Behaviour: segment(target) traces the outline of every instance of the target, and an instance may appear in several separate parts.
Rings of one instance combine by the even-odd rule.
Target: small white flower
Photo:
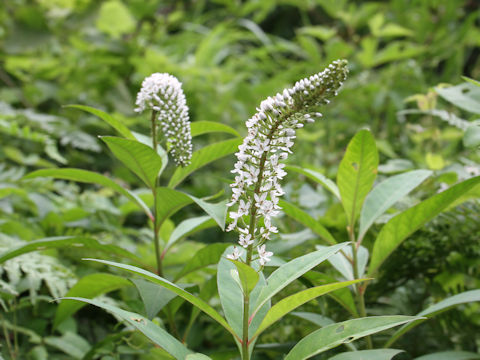
[[[272,253],[274,252],[266,251],[266,245],[262,245],[258,247],[257,246],[257,250],[259,255],[259,261],[261,266],[264,266],[267,262],[271,261],[270,257],[274,254]]]
[[[254,243],[254,241],[252,238],[251,234],[240,234],[239,240],[239,244],[243,247],[246,248],[250,245]]]
[[[227,257],[228,259],[237,260],[242,256],[243,252],[243,251],[239,249],[235,246],[234,245],[234,249],[232,254],[227,255]]]

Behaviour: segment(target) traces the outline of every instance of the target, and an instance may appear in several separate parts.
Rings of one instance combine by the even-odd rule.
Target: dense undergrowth
[[[217,296],[217,269],[229,269],[224,254],[239,237],[224,230],[226,198],[230,200],[234,155],[247,132],[245,124],[262,100],[323,69],[335,59],[348,59],[349,75],[332,103],[320,109],[324,116],[296,132],[296,143],[284,169],[282,213],[273,221],[279,232],[266,245],[275,254],[263,271],[266,277],[283,263],[329,246],[329,235],[339,243],[355,240],[359,254],[370,254],[364,273],[348,276],[348,268],[331,258],[279,291],[272,304],[311,287],[364,277],[373,278],[367,285],[355,285],[307,302],[261,334],[252,359],[281,359],[304,337],[327,325],[362,316],[358,292],[364,291],[364,316],[415,315],[446,299],[463,299],[389,344],[394,328],[315,355],[317,359],[328,359],[347,351],[388,346],[405,352],[385,354],[377,359],[420,359],[427,354],[437,354],[433,359],[480,359],[480,263],[479,187],[473,185],[480,173],[480,86],[480,42],[480,8],[476,1],[363,1],[339,0],[259,1],[22,0],[6,0],[0,8],[0,359],[171,359],[167,352],[152,343],[119,315],[113,317],[99,308],[70,301],[56,302],[51,300],[64,296],[91,298],[147,317],[192,349],[216,359],[239,359],[235,341],[221,327],[181,297],[139,278],[129,279],[120,269],[81,259],[94,258],[129,264],[161,274],[224,313],[223,295]],[[192,124],[193,166],[178,167],[160,151],[156,178],[142,177],[117,154],[128,140],[150,145],[150,113],[135,114],[135,98],[144,78],[155,72],[174,74],[182,83]],[[390,205],[367,226],[350,213],[341,179],[351,179],[340,162],[355,153],[346,146],[356,142],[363,144],[377,161],[370,164],[375,174],[362,199],[388,179],[410,173],[389,187],[390,194],[381,201]],[[420,213],[432,212],[405,238],[391,256],[379,259],[376,240],[396,235],[388,226],[390,219],[436,196],[445,206],[437,211],[421,208]],[[163,255],[160,268],[154,245],[155,229]],[[393,191],[410,183],[411,189],[396,200]],[[458,195],[447,200],[443,194],[456,186]],[[90,173],[60,173],[66,169],[81,169]],[[162,212],[162,201],[176,205]],[[342,196],[335,196],[335,178]],[[465,182],[473,187],[459,194]],[[90,172],[106,176],[94,180]]]

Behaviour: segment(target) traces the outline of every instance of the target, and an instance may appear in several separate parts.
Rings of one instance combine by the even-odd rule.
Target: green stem
[[[242,360],[249,360],[250,358],[248,340],[249,342],[249,299],[249,293],[245,294],[244,293],[243,310],[243,323],[242,346]]]
[[[9,334],[7,330],[5,321],[7,321],[3,318],[4,317],[0,315],[0,320],[2,320],[3,326],[3,332],[8,351],[10,355],[11,359],[16,359],[16,355],[12,348],[12,347]]]
[[[355,280],[360,278],[358,270],[358,248],[359,244],[355,240],[355,235],[353,229],[353,225],[350,225],[348,231],[349,229],[349,237],[351,242],[353,258],[353,272]],[[356,290],[356,297],[357,307],[360,317],[367,317],[366,311],[364,295],[366,287],[362,284],[357,283],[355,286]],[[373,345],[371,337],[367,335],[366,340],[368,349],[372,349]]]
[[[16,330],[14,330],[14,350],[15,354],[17,354],[19,353],[18,340],[18,335]],[[15,297],[14,301],[13,314],[13,321],[16,328],[17,325],[17,302]]]
[[[167,307],[166,312],[169,325],[171,333],[178,339],[180,339],[181,338],[175,323],[175,320],[170,307]]]
[[[154,240],[155,251],[157,266],[157,272],[159,276],[163,277],[163,273],[162,252],[159,235],[160,225],[158,221],[157,212],[157,204],[158,198],[156,192],[156,186],[152,189],[153,197],[153,214],[154,218],[153,222]],[[158,144],[157,141],[156,122],[156,118],[157,112],[154,110],[152,110],[151,119],[151,125],[152,147],[156,152]]]

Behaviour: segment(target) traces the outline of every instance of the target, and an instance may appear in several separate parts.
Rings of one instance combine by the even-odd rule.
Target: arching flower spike
[[[278,204],[280,196],[284,194],[280,182],[286,174],[284,170],[285,164],[281,163],[290,153],[296,137],[296,130],[322,116],[316,109],[320,106],[329,103],[329,99],[337,95],[337,91],[348,75],[347,60],[337,60],[328,66],[324,71],[299,81],[291,88],[286,89],[282,92],[261,102],[256,114],[246,122],[248,133],[236,154],[237,161],[232,172],[236,174],[235,181],[232,185],[232,197],[228,207],[236,206],[236,210],[229,213],[231,221],[226,231],[236,230],[240,233],[239,238],[240,248],[236,247],[234,253],[229,258],[240,259],[243,253],[243,248],[247,249],[246,263],[250,264],[253,254],[253,249],[257,248],[259,262],[263,267],[274,253],[267,251],[264,244],[277,229],[272,223],[272,218],[278,215],[280,208]]]

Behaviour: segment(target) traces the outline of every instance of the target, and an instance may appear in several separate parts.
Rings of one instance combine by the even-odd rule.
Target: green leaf
[[[144,334],[148,338],[166,351],[178,360],[184,360],[188,354],[193,353],[180,342],[163,329],[141,315],[118,308],[118,307],[95,300],[76,297],[65,297],[64,300],[75,300],[80,301],[97,306],[119,317]]]
[[[203,354],[199,353],[197,353],[188,355],[187,356],[185,360],[212,360],[211,358]]]
[[[363,205],[359,221],[359,239],[363,239],[365,234],[370,227],[381,215],[398,201],[418,186],[433,173],[428,170],[416,170],[390,177],[379,184],[368,194]]]
[[[101,31],[115,38],[119,38],[120,36],[134,31],[136,26],[136,20],[131,14],[129,9],[122,1],[116,0],[109,0],[102,3],[96,23],[97,28]]]
[[[122,248],[115,245],[103,244],[95,239],[91,238],[72,236],[61,236],[59,237],[51,237],[28,242],[22,245],[11,248],[0,255],[0,264],[15,257],[31,252],[64,247],[94,249],[110,255],[113,255],[133,260],[140,264],[143,262],[137,256]]]
[[[174,188],[178,185],[188,176],[200,168],[214,161],[231,154],[238,150],[238,146],[242,143],[242,139],[238,138],[235,138],[209,145],[193,153],[191,163],[185,167],[179,167],[176,169],[169,182],[168,187]]]
[[[458,305],[467,303],[480,301],[480,290],[476,289],[478,290],[473,290],[464,292],[453,296],[443,300],[434,305],[431,306],[417,314],[418,317],[431,318]],[[389,340],[386,344],[386,347],[391,345],[403,335],[414,327],[426,320],[420,319],[400,328]]]
[[[188,274],[192,272],[210,265],[217,264],[225,250],[231,244],[223,243],[213,243],[215,244],[210,244],[205,247],[201,249],[194,255],[190,261],[186,263],[182,270],[176,275],[175,282],[176,282],[183,277]]]
[[[315,331],[299,341],[287,355],[284,360],[304,360],[325,351],[345,343],[349,343],[360,338],[397,326],[404,324],[417,319],[416,317],[406,316],[376,316],[371,317],[355,319],[326,326]]]
[[[124,137],[128,139],[135,140],[135,138],[129,129],[123,124],[109,114],[95,108],[83,105],[79,105],[73,104],[75,105],[68,105],[64,107],[79,109],[92,114],[98,117],[107,123],[112,127],[120,134]]]
[[[71,358],[78,359],[82,359],[86,353],[90,350],[90,346],[88,342],[83,338],[76,334],[71,332],[67,332],[59,337],[53,336],[49,336],[44,338],[44,342],[48,345],[53,347],[64,352]]]
[[[326,177],[322,174],[316,171],[309,169],[296,166],[290,166],[286,165],[286,170],[290,171],[290,170],[304,175],[322,186],[327,190],[331,192],[336,198],[341,199],[339,190],[337,186],[333,181]]]
[[[157,153],[160,157],[162,162],[162,166],[159,173],[161,174],[169,162],[168,155],[167,151],[159,144],[157,144]],[[134,136],[135,140],[147,146],[151,147],[153,146],[151,137],[137,132],[131,132]]]
[[[136,287],[139,293],[145,307],[146,314],[149,319],[153,319],[164,306],[177,295],[163,287],[151,282],[141,279],[135,279],[130,279]]]
[[[444,351],[446,352],[441,352],[430,354],[415,358],[414,360],[473,360],[480,359],[480,355],[478,354],[473,353],[464,351]]]
[[[390,360],[398,354],[403,352],[403,350],[391,349],[376,349],[374,350],[369,350],[355,351],[343,353],[334,356],[328,359],[330,360]]]
[[[281,266],[271,274],[267,280],[267,286],[262,289],[256,304],[253,313],[254,314],[270,299],[289,284],[345,247],[349,243],[342,243],[320,250],[316,251],[300,257],[296,258]]]
[[[312,323],[320,327],[322,327],[333,324],[334,322],[332,319],[318,314],[317,313],[307,312],[292,312],[289,314],[311,322]]]
[[[226,205],[226,200],[216,204],[212,204],[188,194],[166,187],[160,187],[156,189],[156,195],[159,200],[157,202],[156,213],[158,224],[162,224],[166,219],[184,207],[194,202],[203,209],[206,213],[212,217],[222,230],[224,229],[227,210]]]
[[[105,136],[100,138],[105,142],[112,152],[123,164],[140,178],[150,189],[154,189],[156,187],[157,179],[162,168],[162,159],[152,148],[135,140],[126,139],[118,137]]]
[[[87,260],[92,261],[120,268],[138,275],[154,283],[161,285],[197,307],[221,325],[234,336],[236,336],[233,330],[215,309],[202,300],[190,293],[184,290],[177,285],[157,275],[137,267],[109,261],[96,259],[84,259]]]
[[[205,229],[215,226],[215,221],[209,216],[201,216],[184,220],[179,224],[175,228],[171,234],[167,243],[164,251],[167,251],[173,244],[182,239],[192,234]]]
[[[313,231],[317,235],[331,245],[336,244],[336,242],[334,238],[328,230],[316,220],[307,213],[298,207],[284,200],[280,200],[279,203],[284,213],[307,227]]]
[[[440,96],[449,102],[458,107],[471,113],[480,114],[480,88],[471,83],[467,82],[456,86],[446,87],[436,87],[435,90]]]
[[[106,273],[94,273],[83,277],[64,295],[67,297],[74,297],[95,298],[96,296],[110,292],[126,286],[131,286],[131,283],[126,279],[122,277]],[[53,326],[55,328],[66,319],[71,316],[83,307],[85,304],[74,302],[61,302],[58,306],[55,315]]]
[[[462,79],[466,81],[479,87],[480,87],[480,82],[476,80],[469,78],[465,76],[462,76]]]
[[[150,210],[140,198],[132,192],[124,188],[109,178],[91,171],[69,168],[62,168],[60,169],[46,169],[38,170],[26,175],[23,179],[30,179],[38,177],[52,177],[58,179],[70,180],[85,183],[89,183],[101,185],[109,188],[125,196],[140,207],[151,218],[153,218]]]
[[[403,212],[391,219],[387,224],[383,226],[374,244],[369,267],[368,276],[371,277],[379,268],[386,259],[405,239],[445,209],[463,195],[480,183],[480,176],[472,178],[457,184],[450,188],[427,199]]]
[[[85,354],[82,360],[91,360],[96,359],[99,353],[106,348],[112,348],[119,341],[127,337],[132,335],[132,330],[124,330],[122,331],[117,331],[106,336],[101,340],[95,343],[87,354]]]
[[[327,294],[327,295],[337,302],[354,317],[359,317],[354,298],[350,289],[346,288],[342,288]],[[336,281],[337,279],[324,273],[322,273],[315,271],[311,271],[303,275],[302,279],[305,279],[314,286],[325,285]],[[343,249],[342,251],[344,252],[352,246]]]
[[[370,132],[366,130],[360,130],[350,142],[348,146],[345,154],[339,166],[337,177],[337,183],[341,197],[341,200],[349,222],[349,226],[353,227],[359,213],[365,198],[371,189],[375,180],[377,174],[378,160],[378,154],[374,138]]]
[[[351,261],[353,258],[352,247],[351,246],[344,248],[340,254],[340,252],[328,258],[328,260],[331,265],[341,273],[343,277],[347,280],[354,280],[355,278],[353,268]],[[357,249],[357,268],[359,277],[363,277],[368,260],[369,254],[368,250],[365,247],[361,246]],[[317,245],[315,249],[321,249],[326,248],[325,246]],[[346,257],[348,255],[349,259]]]
[[[428,167],[433,170],[439,170],[443,169],[446,165],[446,161],[442,155],[437,153],[427,152],[425,155],[425,161]]]
[[[251,267],[239,261],[230,260],[235,266],[237,270],[242,290],[246,294],[250,294],[255,287],[259,280],[259,276],[258,272]]]
[[[236,269],[234,264],[223,256],[218,263],[217,274],[217,287],[223,311],[228,322],[238,336],[237,344],[241,349],[241,345],[238,341],[242,336],[243,326],[243,294],[240,286],[232,278],[231,271]],[[250,295],[250,300],[249,315],[253,314],[253,308],[261,291],[266,285],[265,277],[260,272],[257,285]],[[261,309],[257,313],[249,325],[249,336],[253,335],[271,305],[268,300]],[[225,251],[231,253],[234,247],[230,247]]]
[[[480,146],[480,126],[478,125],[471,125],[469,126],[468,126],[464,134],[463,139],[463,143],[465,147],[470,148],[475,148]]]
[[[296,293],[281,300],[274,305],[267,313],[253,337],[254,338],[261,334],[266,329],[291,311],[313,299],[332,291],[349,286],[351,285],[366,280],[364,279],[351,280],[353,281],[339,282],[307,289]]]
[[[191,133],[192,137],[193,137],[208,133],[218,132],[231,134],[237,137],[240,137],[240,134],[236,130],[229,126],[225,124],[219,122],[207,121],[195,121],[191,123]]]

